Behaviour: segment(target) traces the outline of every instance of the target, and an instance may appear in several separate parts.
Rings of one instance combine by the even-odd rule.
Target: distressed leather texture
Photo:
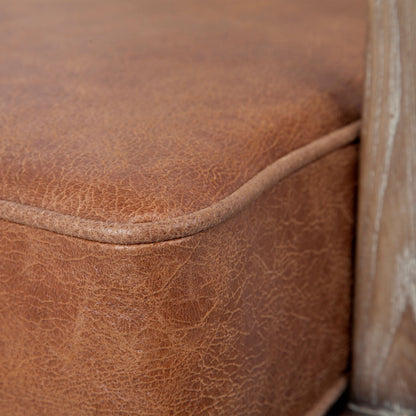
[[[0,198],[88,219],[122,222],[146,222],[172,218],[204,208],[227,196],[268,165],[287,153],[360,118],[364,56],[365,1],[359,0],[251,0],[210,2],[145,0],[136,1],[118,0],[0,0]]]
[[[309,412],[348,371],[357,144],[344,146],[290,175],[232,217],[202,232],[176,239],[144,244],[107,244],[61,234],[0,218],[0,416],[165,415],[301,416]],[[0,200],[38,209],[40,216],[51,212],[66,215],[69,222],[83,219],[130,225],[168,221],[210,207],[236,191],[271,164],[360,119],[363,73],[365,6],[360,0],[237,1],[87,0],[0,0]]]
[[[0,225],[0,412],[4,415],[278,415],[304,415],[348,367],[351,284],[351,267],[357,151],[356,146],[348,146],[312,164],[286,179],[232,219],[206,231],[186,238],[161,243],[125,246],[91,242],[3,221]]]

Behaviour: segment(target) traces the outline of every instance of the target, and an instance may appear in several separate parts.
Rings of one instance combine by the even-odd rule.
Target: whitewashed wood
[[[354,328],[353,377],[352,393],[354,402],[372,408],[382,408],[394,410],[395,414],[407,414],[402,408],[416,409],[416,0],[370,0],[365,98],[360,167],[359,213],[356,270],[357,274]]]

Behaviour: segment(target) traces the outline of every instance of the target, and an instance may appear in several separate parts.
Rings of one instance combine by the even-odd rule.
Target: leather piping
[[[357,121],[320,138],[309,144],[293,151],[279,159],[258,173],[230,195],[206,208],[178,217],[155,222],[135,223],[114,223],[81,218],[44,209],[0,199],[0,219],[69,236],[103,243],[120,244],[134,244],[159,242],[189,236],[211,228],[221,223],[235,215],[280,181],[298,170],[336,150],[353,142],[358,136],[361,122]]]

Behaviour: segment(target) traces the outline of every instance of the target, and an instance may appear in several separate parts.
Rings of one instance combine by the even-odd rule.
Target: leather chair
[[[128,1],[0,1],[0,415],[322,415],[345,388],[350,368],[353,259],[357,184],[357,154],[362,102],[365,34],[365,4],[359,0],[202,2],[154,0]]]

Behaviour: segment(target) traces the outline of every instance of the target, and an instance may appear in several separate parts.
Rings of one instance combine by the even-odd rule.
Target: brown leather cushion
[[[313,407],[320,397],[335,387],[330,399],[339,392],[340,380],[348,368],[351,282],[351,267],[356,149],[351,145],[326,157],[289,177],[233,218],[204,232],[176,240],[151,244],[125,245],[104,244],[66,236],[0,220],[0,412],[2,416],[31,415],[218,415],[249,416],[262,415],[300,416]]]
[[[293,1],[249,0],[208,2],[147,0],[138,2],[109,0],[92,2],[43,0],[41,4],[27,0],[3,2],[0,11],[1,64],[0,81],[0,198],[88,219],[117,222],[145,222],[177,217],[211,205],[229,195],[266,166],[292,150],[359,118],[361,105],[364,32],[363,2],[359,0]]]
[[[92,414],[177,415],[301,415],[328,402],[328,392],[338,391],[348,365],[354,204],[357,154],[354,140],[358,134],[361,100],[364,30],[362,1],[228,1],[208,2],[174,1],[17,1],[0,4],[0,264],[0,415],[88,415]]]

